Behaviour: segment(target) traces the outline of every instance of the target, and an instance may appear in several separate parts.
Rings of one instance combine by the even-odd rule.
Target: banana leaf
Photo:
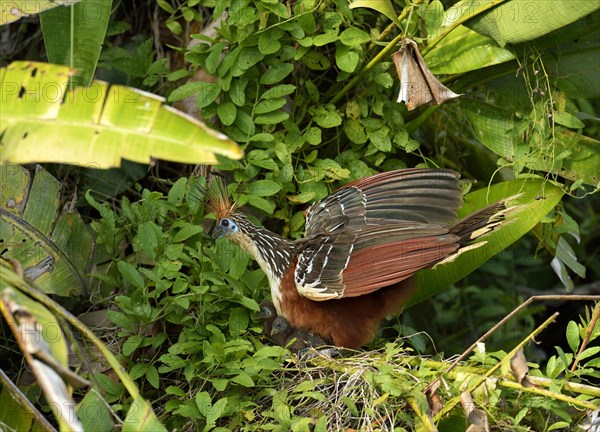
[[[77,164],[94,168],[109,168],[119,166],[122,158],[141,163],[149,163],[153,157],[184,163],[217,163],[216,154],[239,160],[244,154],[237,144],[224,135],[209,128],[202,122],[163,104],[163,98],[133,88],[94,81],[91,86],[68,89],[68,83],[75,70],[68,67],[34,62],[13,62],[8,67],[0,69],[0,85],[3,97],[0,101],[0,162],[26,163],[37,162],[56,162]]]
[[[19,165],[5,164],[0,166],[0,242],[2,258],[16,260],[22,268],[25,276],[36,283],[46,293],[67,296],[75,294],[82,294],[87,291],[85,273],[89,265],[93,249],[93,241],[77,211],[60,210],[61,184],[39,165],[34,176],[30,178],[29,171]]]

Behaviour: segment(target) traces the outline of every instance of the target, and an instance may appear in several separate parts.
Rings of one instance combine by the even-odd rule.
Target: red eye
[[[221,220],[221,226],[226,227],[230,226],[229,225],[229,220],[225,219]]]

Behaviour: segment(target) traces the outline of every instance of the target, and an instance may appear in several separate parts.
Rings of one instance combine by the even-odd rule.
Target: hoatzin
[[[505,207],[503,201],[493,204],[457,222],[456,212],[462,201],[456,172],[446,169],[405,169],[381,173],[349,183],[310,207],[306,214],[306,233],[303,239],[292,241],[252,223],[231,204],[223,187],[217,188],[221,193],[211,193],[210,208],[218,220],[212,238],[224,237],[236,243],[253,257],[267,276],[275,309],[293,327],[321,337],[327,343],[346,348],[357,348],[371,341],[384,317],[397,312],[413,291],[409,278],[419,270],[430,267],[457,252],[476,238],[488,232],[500,222]]]

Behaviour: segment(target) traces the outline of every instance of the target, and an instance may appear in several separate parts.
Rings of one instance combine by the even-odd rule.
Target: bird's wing
[[[458,181],[458,174],[451,170],[427,169],[408,169],[383,173],[355,181],[343,187],[311,207],[307,213],[306,237],[295,271],[295,283],[299,293],[314,300],[325,300],[366,294],[410,277],[415,272],[443,258],[456,249],[456,236],[450,235],[447,228],[456,218],[456,209],[462,204]]]
[[[358,229],[367,224],[377,224],[394,223],[400,221],[409,221],[429,223],[448,224],[456,219],[455,211],[461,206],[461,197],[458,181],[459,175],[454,171],[443,169],[406,169],[387,172],[357,180],[344,186],[327,197],[311,206],[307,212],[306,237],[338,234],[347,229]]]
[[[328,238],[317,245],[306,249],[300,254],[295,273],[296,288],[300,294],[310,299],[319,301],[364,295],[401,281],[413,275],[416,271],[434,264],[458,249],[457,236],[449,233],[447,228],[437,225],[409,222],[389,225],[370,226],[353,236],[346,234]]]
[[[431,226],[423,227],[406,227],[403,234],[395,235],[387,231],[381,237],[373,238],[369,235],[357,237],[357,245],[342,275],[344,287],[340,298],[360,296],[397,283],[410,277],[419,270],[429,267],[445,258],[459,248],[458,239],[456,235],[448,233],[446,228]]]

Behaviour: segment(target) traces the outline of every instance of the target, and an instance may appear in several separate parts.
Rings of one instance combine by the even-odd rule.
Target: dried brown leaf
[[[401,50],[392,55],[392,59],[396,67],[400,83],[400,90],[397,102],[404,102],[409,110],[413,110],[419,106],[425,104],[432,102],[436,104],[440,104],[447,100],[460,96],[442,84],[433,74],[429,69],[426,63],[419,52],[416,42],[407,38],[403,39]]]

